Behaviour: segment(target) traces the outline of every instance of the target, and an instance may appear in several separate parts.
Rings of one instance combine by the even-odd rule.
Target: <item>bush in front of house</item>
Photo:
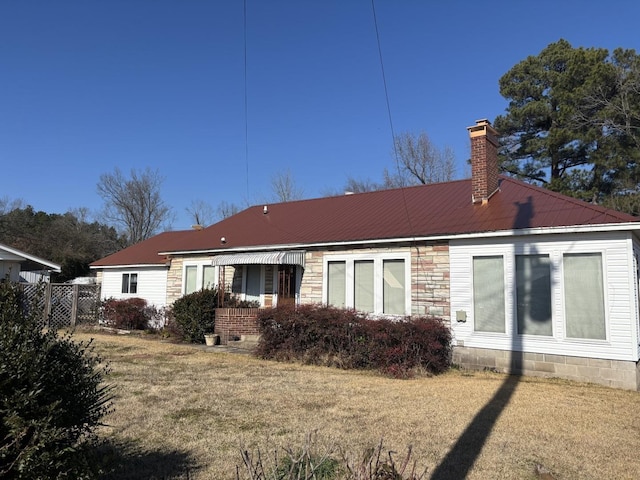
[[[156,320],[158,313],[154,306],[149,306],[146,300],[141,298],[118,299],[110,298],[102,302],[102,314],[105,325],[118,329],[135,330],[144,330],[151,327],[152,322]]]
[[[218,300],[218,289],[205,289],[185,295],[174,302],[170,312],[170,330],[188,342],[193,343],[204,343],[204,333],[214,333],[215,321],[215,312]]]
[[[319,305],[302,305],[297,307],[287,306],[261,311],[258,316],[260,340],[255,354],[262,358],[286,361],[294,360],[312,364],[350,368],[375,369],[395,377],[409,377],[419,368],[435,374],[443,372],[450,366],[451,354],[451,333],[442,320],[431,317],[416,317],[399,320],[383,319],[376,320],[368,319],[364,314],[351,310]]]
[[[7,282],[0,282],[0,478],[9,479],[71,478],[94,478],[99,474],[95,470],[96,461],[92,456],[97,442],[96,429],[111,407],[111,387],[102,384],[106,369],[99,357],[94,354],[90,343],[75,343],[70,334],[58,336],[54,330],[44,331],[38,326],[37,310],[25,308],[25,301],[18,285]]]

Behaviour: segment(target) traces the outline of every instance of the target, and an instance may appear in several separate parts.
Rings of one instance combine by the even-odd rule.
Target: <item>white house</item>
[[[13,282],[34,283],[42,281],[49,282],[51,272],[61,272],[61,266],[57,264],[6,245],[0,243],[0,279],[8,279]]]
[[[470,127],[472,178],[467,180],[251,207],[203,230],[165,233],[92,264],[102,274],[103,296],[144,296],[155,303],[170,304],[182,295],[213,283],[244,299],[257,300],[264,308],[287,303],[320,303],[355,308],[375,316],[435,315],[450,323],[454,339],[454,362],[472,368],[491,368],[500,371],[555,376],[632,389],[640,389],[640,337],[638,288],[639,222],[636,217],[590,204],[498,174],[496,132],[485,119]]]

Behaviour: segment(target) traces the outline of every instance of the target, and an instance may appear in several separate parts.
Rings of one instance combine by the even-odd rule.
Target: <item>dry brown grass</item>
[[[77,339],[95,338],[96,350],[110,362],[112,372],[106,380],[116,386],[115,412],[108,417],[102,435],[120,448],[113,461],[126,463],[117,478],[161,478],[230,479],[235,477],[236,465],[242,465],[241,447],[268,456],[279,448],[302,446],[308,433],[316,431],[318,453],[334,446],[353,459],[383,439],[385,447],[403,456],[411,444],[419,466],[433,473],[468,426],[504,383],[506,376],[487,372],[468,374],[456,370],[438,377],[396,381],[370,373],[262,361],[243,355],[207,352],[195,347],[126,336],[77,333]],[[515,478],[534,480],[536,465],[542,465],[558,479],[637,479],[640,471],[640,393],[562,381],[522,377],[491,430],[476,431],[472,441],[480,452],[467,478],[476,479]]]

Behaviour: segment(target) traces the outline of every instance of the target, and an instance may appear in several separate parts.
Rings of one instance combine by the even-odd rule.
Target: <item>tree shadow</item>
[[[509,403],[520,381],[524,367],[523,360],[523,345],[517,334],[518,330],[517,316],[514,308],[511,325],[511,352],[509,374],[490,400],[485,405],[474,417],[454,445],[436,468],[430,478],[434,480],[462,479],[467,476],[481,452],[490,434],[502,413]],[[528,197],[526,202],[517,202],[518,211],[513,221],[513,229],[520,229],[529,227],[534,214],[532,202],[532,198]],[[535,249],[531,249],[527,254],[535,254]]]
[[[189,452],[174,450],[153,450],[143,449],[133,441],[103,441],[96,449],[96,467],[101,471],[100,480],[188,480],[199,467]]]

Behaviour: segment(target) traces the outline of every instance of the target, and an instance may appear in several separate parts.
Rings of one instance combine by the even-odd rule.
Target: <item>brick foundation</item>
[[[623,361],[534,353],[524,353],[507,351],[455,346],[453,356],[453,363],[465,368],[478,370],[489,369],[504,373],[510,373],[546,377],[556,377],[575,381],[595,383],[615,388],[640,391],[640,363],[629,361]]]
[[[239,338],[243,335],[249,335],[253,336],[259,334],[258,326],[257,322],[258,308],[217,308],[215,316],[215,334],[220,335],[221,344],[226,345],[230,339]]]

